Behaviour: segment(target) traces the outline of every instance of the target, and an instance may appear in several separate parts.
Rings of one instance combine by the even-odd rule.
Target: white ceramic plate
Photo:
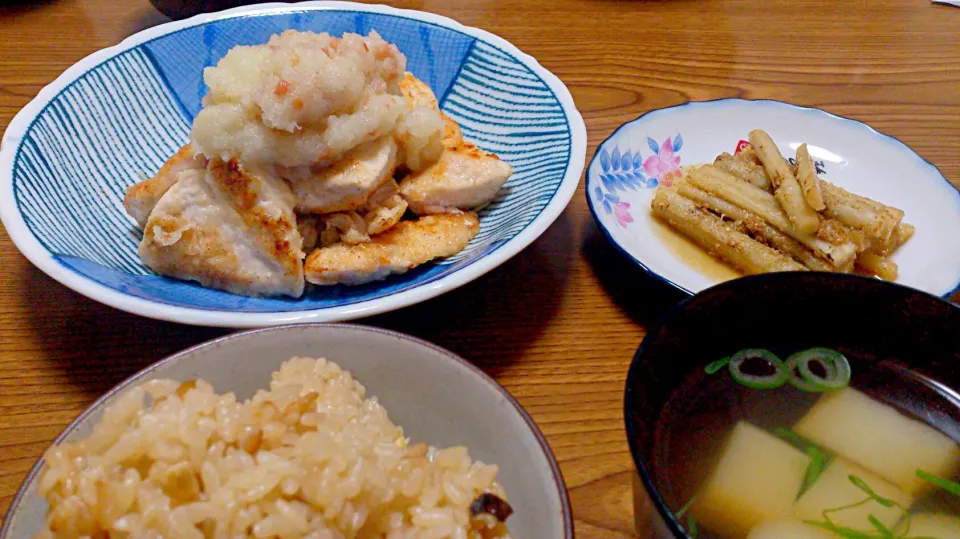
[[[695,102],[650,112],[622,126],[601,145],[587,169],[587,201],[598,224],[613,244],[651,274],[688,293],[696,293],[722,280],[722,272],[703,271],[692,256],[672,241],[665,241],[661,226],[650,214],[650,205],[657,183],[668,180],[677,167],[711,162],[722,152],[734,153],[739,142],[753,129],[765,129],[785,154],[792,154],[799,144],[806,142],[823,178],[853,192],[903,209],[906,221],[916,226],[916,235],[892,257],[900,269],[899,283],[941,296],[950,295],[960,284],[960,209],[960,194],[935,167],[895,138],[879,133],[865,124],[816,109],[800,107],[776,101],[725,99],[706,102]]]
[[[76,64],[44,90],[16,116],[4,134],[0,148],[0,217],[13,242],[36,266],[61,283],[93,299],[136,314],[183,323],[233,327],[252,327],[306,321],[340,321],[374,314],[421,302],[469,282],[508,260],[542,234],[566,206],[580,181],[586,150],[586,128],[565,85],[532,58],[498,36],[428,13],[344,2],[301,2],[250,6],[166,24],[141,32]],[[267,42],[271,35],[290,29],[332,33],[377,31],[407,56],[407,69],[432,86],[444,111],[460,123],[466,137],[512,164],[514,172],[494,201],[480,212],[480,231],[461,254],[362,286],[313,287],[300,298],[249,298],[155,275],[142,265],[136,251],[142,233],[121,207],[124,190],[141,177],[150,176],[184,143],[206,90],[201,78],[203,68],[216,63],[232,46]]]
[[[363,326],[314,324],[265,329],[230,335],[178,353],[136,374],[100,398],[57,438],[57,442],[79,439],[89,434],[107,406],[126,388],[157,378],[184,380],[201,378],[211,383],[219,393],[234,392],[243,400],[269,384],[271,373],[292,356],[329,358],[354,375],[386,408],[390,417],[412,440],[445,447],[464,444],[473,458],[500,466],[499,478],[515,511],[507,522],[514,538],[573,539],[572,516],[562,477],[544,437],[524,410],[501,386],[470,363],[444,349],[401,334]],[[31,537],[39,531],[48,505],[36,492],[42,460],[31,471],[14,500],[0,532],[0,538],[21,539]]]

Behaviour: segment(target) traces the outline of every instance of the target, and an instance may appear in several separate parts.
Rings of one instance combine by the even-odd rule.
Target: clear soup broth
[[[661,496],[692,537],[718,539],[806,539],[839,537],[960,538],[960,496],[908,473],[914,467],[956,482],[960,466],[960,395],[894,360],[863,361],[847,356],[851,373],[848,388],[817,392],[799,390],[789,383],[770,389],[753,389],[735,381],[726,367],[711,375],[701,367],[687,377],[662,410],[655,432],[652,474]],[[868,440],[881,440],[868,455],[864,453]],[[782,359],[795,350],[775,350]],[[848,510],[842,507],[870,500]],[[871,499],[864,486],[879,499]]]

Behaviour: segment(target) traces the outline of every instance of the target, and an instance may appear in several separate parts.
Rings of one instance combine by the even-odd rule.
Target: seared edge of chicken
[[[408,175],[400,183],[400,193],[408,203],[411,210],[420,215],[474,209],[479,208],[491,202],[512,174],[512,167],[494,154],[484,151],[468,141],[461,140],[444,140],[444,150],[439,160],[422,171]]]
[[[429,107],[439,111],[439,105],[438,100],[429,85],[415,77],[412,73],[406,72],[403,78],[399,81],[399,85],[402,96],[404,97],[409,108],[413,108],[419,105]]]
[[[235,161],[226,162],[216,159],[209,163],[207,169],[185,172],[160,200],[147,222],[139,252],[144,264],[160,274],[198,282],[202,285],[251,296],[284,295],[299,297],[304,289],[302,238],[298,230],[293,210],[294,198],[289,186],[280,178],[260,172],[243,170]]]
[[[153,209],[165,193],[175,184],[180,173],[187,170],[200,170],[206,166],[206,159],[202,156],[195,155],[192,145],[188,144],[181,148],[166,161],[155,176],[139,182],[129,187],[126,191],[123,202],[124,207],[128,214],[135,219],[140,228],[145,226]]]
[[[400,91],[406,103],[408,110],[399,121],[394,135],[400,149],[403,166],[407,171],[418,171],[439,160],[443,150],[442,141],[453,132],[459,132],[459,125],[455,131],[451,125],[452,121],[440,111],[438,100],[430,87],[408,72],[399,83]]]
[[[445,214],[425,216],[415,221],[402,221],[382,234],[372,237],[370,242],[353,245],[341,243],[317,249],[306,258],[305,269],[306,278],[309,282],[321,285],[348,284],[355,285],[383,279],[392,274],[400,274],[437,258],[451,256],[462,251],[479,230],[479,220],[476,214],[467,212],[456,214]]]
[[[471,143],[464,141],[460,126],[445,114],[440,112],[444,127],[442,137],[442,153],[430,165],[418,170],[411,166],[412,172],[401,181],[401,194],[407,201],[411,209],[419,215],[470,210],[484,206],[491,201],[512,173],[510,165],[500,160],[496,155],[482,150]],[[408,72],[399,83],[401,91],[411,109],[418,107],[431,109],[439,112],[439,106],[436,96],[428,85]]]
[[[443,141],[454,141],[463,139],[463,134],[459,124],[445,113],[441,111],[441,116],[444,122],[444,128]]]

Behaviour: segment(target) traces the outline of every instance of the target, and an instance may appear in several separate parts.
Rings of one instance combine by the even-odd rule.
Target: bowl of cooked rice
[[[5,518],[0,537],[243,537],[503,539],[514,537],[573,538],[572,518],[564,483],[551,450],[531,418],[503,388],[472,364],[444,349],[398,333],[363,326],[313,324],[265,329],[233,334],[177,353],[134,375],[103,396],[67,427],[28,475]]]

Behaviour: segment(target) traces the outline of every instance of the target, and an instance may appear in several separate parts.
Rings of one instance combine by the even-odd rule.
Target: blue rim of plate
[[[853,123],[865,129],[874,136],[886,139],[895,144],[901,146],[918,159],[926,166],[932,169],[941,180],[951,187],[960,201],[960,188],[949,181],[936,165],[919,154],[908,145],[896,137],[882,132],[863,122],[814,107],[802,106],[771,99],[718,98],[713,100],[699,101],[689,101],[681,104],[648,111],[627,122],[623,123],[600,143],[585,170],[585,194],[587,205],[597,226],[603,233],[608,242],[649,276],[689,296],[694,296],[694,292],[649,268],[646,264],[632,254],[613,238],[609,230],[602,222],[590,194],[592,183],[590,171],[600,151],[606,143],[612,139],[624,128],[639,121],[652,114],[670,111],[681,108],[739,102],[740,103],[767,103],[809,113],[821,114],[836,120]],[[939,297],[948,298],[960,290],[960,277],[951,290]]]
[[[346,330],[367,331],[394,337],[434,351],[445,356],[472,373],[482,382],[496,389],[521,417],[536,440],[548,463],[551,475],[559,495],[563,517],[564,539],[574,539],[574,525],[569,493],[560,467],[552,448],[540,428],[522,405],[497,381],[474,364],[449,350],[433,343],[401,332],[366,325],[338,323],[305,323],[285,326],[252,329],[222,336],[197,344],[165,357],[126,378],[94,401],[63,429],[49,445],[61,444],[88,417],[105,406],[109,400],[126,389],[142,381],[161,368],[180,359],[208,348],[215,348],[229,341],[252,337],[262,333],[314,328],[341,328]],[[0,539],[6,538],[15,516],[26,496],[28,488],[38,477],[45,463],[45,457],[41,455],[22,481],[4,517],[0,532]]]
[[[449,18],[426,12],[350,2],[314,1],[292,5],[276,3],[245,6],[164,24],[136,33],[116,45],[93,53],[73,65],[46,87],[14,117],[4,134],[2,158],[11,160],[11,168],[19,155],[23,136],[39,114],[61,93],[92,69],[110,59],[158,38],[217,21],[276,14],[334,11],[362,12],[410,20],[464,34],[517,60],[541,80],[552,93],[562,111],[568,128],[569,152],[563,173],[555,190],[543,208],[521,229],[506,239],[497,239],[453,271],[411,284],[399,290],[353,301],[326,306],[248,312],[172,304],[126,294],[68,266],[40,241],[27,224],[24,216],[16,206],[0,213],[11,238],[24,255],[37,267],[67,287],[104,304],[142,316],[188,324],[245,328],[300,322],[326,322],[343,321],[390,311],[430,299],[474,280],[495,268],[525,248],[542,234],[564,210],[577,188],[585,159],[586,127],[569,91],[559,78],[508,41],[484,30],[463,25]]]

